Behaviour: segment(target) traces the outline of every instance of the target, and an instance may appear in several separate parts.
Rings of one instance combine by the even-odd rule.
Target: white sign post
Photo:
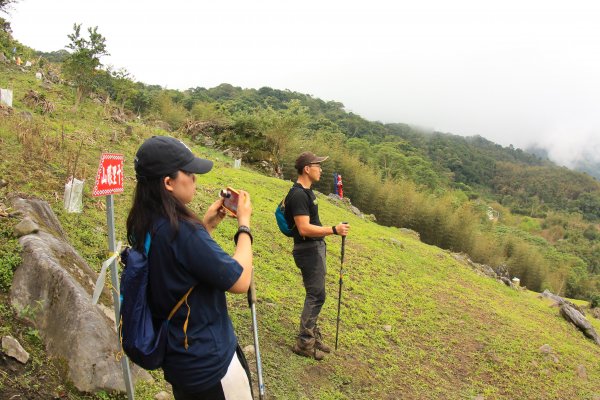
[[[92,196],[106,196],[106,206],[108,233],[108,247],[112,260],[110,264],[111,276],[112,283],[114,290],[112,290],[114,306],[117,335],[119,330],[120,310],[120,295],[119,280],[116,257],[117,247],[115,240],[114,213],[114,203],[113,194],[123,193],[124,189],[123,184],[124,179],[123,168],[123,163],[124,157],[120,154],[115,154],[103,153],[101,157]],[[128,358],[125,356],[121,358],[121,364],[123,371],[125,385],[129,400],[134,400],[134,390]],[[120,352],[122,350],[120,340],[117,340]]]

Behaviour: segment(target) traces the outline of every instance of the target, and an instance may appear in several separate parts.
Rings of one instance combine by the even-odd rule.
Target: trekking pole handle
[[[252,304],[256,304],[257,299],[256,296],[256,292],[254,278],[254,272],[252,272],[252,275],[249,289],[248,290],[248,302],[249,306],[252,306]]]
[[[345,248],[345,244],[346,236],[342,236],[341,256],[341,261],[343,265],[344,260]],[[342,222],[342,224],[348,224],[348,222]]]

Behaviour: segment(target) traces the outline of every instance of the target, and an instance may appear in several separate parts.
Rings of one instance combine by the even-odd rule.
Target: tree
[[[121,69],[114,71],[113,70],[109,71],[113,79],[113,98],[119,106],[121,111],[124,111],[126,102],[131,101],[134,95],[136,94],[135,83],[129,73],[125,68],[121,68]]]
[[[9,5],[17,2],[17,0],[0,0],[0,11],[6,13]]]
[[[305,129],[308,121],[308,116],[305,106],[304,108],[298,100],[293,100],[287,104],[287,109],[278,111],[268,108],[257,113],[260,123],[260,127],[264,136],[266,137],[266,144],[267,150],[271,159],[270,161],[274,169],[278,174],[281,169],[283,157],[289,149],[294,147],[296,139],[301,136]]]
[[[97,69],[101,66],[100,57],[109,54],[106,50],[105,38],[101,34],[97,32],[97,27],[92,28],[88,28],[89,40],[81,36],[81,24],[74,24],[73,28],[74,32],[67,37],[72,41],[66,47],[73,51],[63,64],[63,70],[67,78],[72,81],[76,88],[75,110],[77,109],[82,99],[89,94],[92,89]]]
[[[9,22],[2,18],[0,18],[0,52],[4,53],[9,54],[8,51],[11,46],[12,37],[11,36],[12,30]],[[16,3],[16,0],[0,0],[0,12],[7,14],[10,3]]]

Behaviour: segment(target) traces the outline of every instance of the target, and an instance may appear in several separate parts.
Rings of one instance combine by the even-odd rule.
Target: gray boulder
[[[2,351],[7,355],[13,358],[25,365],[28,361],[30,356],[28,352],[24,349],[16,339],[10,336],[3,336],[2,339]]]
[[[20,237],[34,233],[36,233],[40,230],[36,223],[32,221],[29,217],[26,217],[19,223],[15,226],[14,231],[16,237]]]
[[[11,301],[16,310],[32,322],[43,338],[47,352],[52,356],[63,360],[68,368],[67,375],[77,389],[86,392],[126,390],[120,362],[116,358],[119,351],[112,301],[109,291],[105,288],[98,305],[91,305],[91,297],[97,275],[67,241],[63,230],[48,204],[40,200],[13,198],[14,209],[21,211],[25,218],[30,218],[40,229],[20,237],[19,241],[23,248],[22,263],[15,272],[11,289]],[[147,379],[152,379],[147,372],[134,368],[134,374]]]
[[[417,232],[413,230],[405,228],[401,228],[399,229],[402,234],[414,237],[415,239],[420,240],[420,234]]]

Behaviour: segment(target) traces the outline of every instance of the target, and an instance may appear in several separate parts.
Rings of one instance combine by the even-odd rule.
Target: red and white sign
[[[95,196],[103,196],[121,193],[124,191],[124,174],[123,169],[124,157],[122,154],[102,153],[99,166],[92,195]]]

